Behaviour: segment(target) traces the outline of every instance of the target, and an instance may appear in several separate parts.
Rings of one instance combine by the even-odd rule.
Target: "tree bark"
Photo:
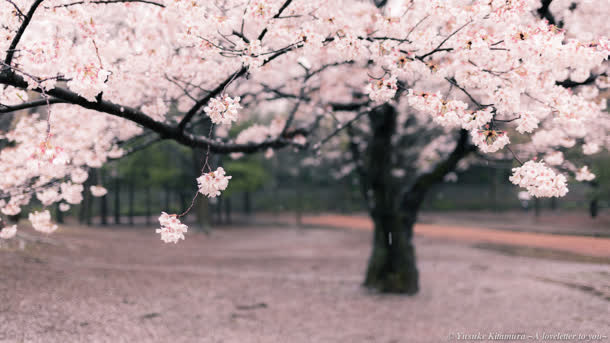
[[[599,211],[599,182],[595,181],[590,182],[590,183],[593,189],[593,194],[589,204],[589,210],[590,216],[595,219],[598,215]]]
[[[92,223],[92,213],[94,201],[93,195],[92,197],[89,187],[96,181],[94,181],[97,177],[96,170],[92,169],[90,172],[89,177],[85,186],[85,195],[84,199],[85,203],[85,220],[87,225],[90,226]]]
[[[106,226],[108,223],[108,199],[107,194],[101,197],[100,198],[100,224]],[[102,168],[99,172],[100,174],[101,184],[104,185],[105,183],[105,172]]]
[[[243,198],[244,214],[247,216],[251,215],[252,211],[251,200],[250,193],[249,191],[245,191],[243,194]]]
[[[152,207],[151,200],[151,196],[150,187],[146,187],[146,202],[145,200],[146,206],[146,214],[145,212],[146,217],[145,221],[146,225],[150,225],[151,223]]]
[[[416,254],[412,243],[413,229],[420,208],[429,189],[434,185],[441,182],[445,176],[456,168],[459,161],[473,151],[474,147],[468,143],[468,131],[461,130],[455,148],[446,159],[440,161],[431,172],[418,176],[407,191],[401,194],[399,185],[391,175],[393,151],[392,137],[396,130],[396,110],[387,104],[369,113],[369,117],[372,134],[364,158],[364,168],[359,172],[363,194],[367,200],[369,191],[371,191],[370,201],[367,202],[371,216],[374,222],[373,246],[363,286],[387,293],[400,293],[412,295],[419,291],[419,275],[416,266]],[[352,149],[352,155],[359,153],[356,145]]]
[[[115,178],[114,191],[114,224],[121,224],[121,217],[120,196],[120,179],[117,175]]]
[[[231,216],[231,200],[228,196],[224,201],[225,213],[225,222],[226,224],[230,224],[232,223]]]
[[[59,208],[59,203],[55,204],[56,219],[57,223],[62,224],[64,223],[64,217],[63,213]]]
[[[165,192],[164,205],[165,211],[171,211],[170,206],[171,200],[170,196],[171,192],[168,186],[164,187],[164,194]]]
[[[129,219],[128,220],[130,226],[134,226],[134,200],[135,190],[133,177],[132,175],[129,179],[128,190],[128,215]]]
[[[372,134],[365,157],[368,184],[372,192],[373,205],[370,211],[374,223],[373,246],[364,283],[365,287],[388,293],[402,293],[411,295],[417,293],[419,288],[418,273],[416,266],[415,250],[411,241],[413,220],[404,222],[402,213],[399,208],[399,192],[391,174],[392,164],[392,137],[396,129],[396,111],[391,105],[385,105],[369,114]]]
[[[218,226],[223,224],[222,211],[224,201],[224,197],[219,197],[216,199],[216,203],[214,207],[215,217],[215,222]]]

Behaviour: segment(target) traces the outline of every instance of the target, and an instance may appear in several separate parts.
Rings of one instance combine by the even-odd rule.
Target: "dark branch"
[[[100,0],[98,1],[88,1],[90,2],[82,1],[78,1],[66,4],[64,4],[51,7],[54,8],[63,8],[84,4],[105,4],[128,3],[142,3],[149,4],[165,8],[165,5],[156,2],[145,0]]]
[[[541,6],[537,11],[538,15],[542,18],[547,20],[549,24],[556,25],[557,25],[556,21],[553,15],[550,11],[549,7],[553,0],[542,0],[541,2]]]
[[[31,20],[35,12],[38,7],[44,0],[36,0],[32,5],[24,18],[22,23],[11,43],[7,52],[5,60],[5,64],[10,65],[15,52],[17,46],[20,40]]]
[[[231,81],[246,74],[247,69],[246,67],[242,67],[241,69],[226,79],[204,97],[195,103],[195,104],[185,115],[178,125],[178,130],[183,131],[186,126],[195,114],[213,98],[220,94]]]
[[[293,134],[309,134],[304,130],[294,130],[282,137],[267,140],[261,143],[249,143],[239,144],[214,140],[204,136],[198,136],[187,133],[165,123],[156,121],[139,110],[129,107],[117,104],[104,100],[96,102],[92,102],[67,89],[57,87],[46,92],[46,94],[60,100],[88,109],[117,116],[131,121],[153,131],[159,135],[161,139],[171,139],[181,144],[192,147],[210,147],[210,152],[221,153],[230,153],[235,152],[252,153],[271,148],[278,149],[286,146],[293,145],[291,139]],[[23,89],[26,89],[28,85],[24,78],[8,70],[4,70],[0,75],[0,84],[4,84]],[[36,88],[32,90],[41,93],[43,92],[40,88]]]
[[[605,76],[606,74],[604,73],[602,74],[589,76],[585,81],[581,82],[576,82],[569,79],[567,79],[563,81],[557,81],[556,84],[565,88],[571,88],[579,86],[593,84],[599,76]]]
[[[291,4],[292,0],[286,0],[280,9],[279,9],[277,14],[275,15],[274,15],[273,19],[275,19],[279,18],[284,10]],[[260,40],[262,40],[267,33],[269,28],[265,27],[258,37],[257,39]]]
[[[20,110],[38,107],[47,105],[47,101],[45,99],[37,100],[16,105],[10,106],[0,104],[0,114],[8,113]],[[49,99],[48,104],[65,103],[67,102],[60,99]]]
[[[431,172],[419,176],[414,184],[406,193],[403,199],[403,207],[409,206],[420,205],[423,200],[426,193],[430,188],[432,186],[442,181],[447,174],[455,170],[460,160],[476,150],[475,146],[468,143],[468,131],[462,129],[460,132],[458,141],[455,148],[447,158],[438,164],[436,166]]]

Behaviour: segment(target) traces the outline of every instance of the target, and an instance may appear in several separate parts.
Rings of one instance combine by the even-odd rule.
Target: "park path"
[[[506,231],[495,229],[427,224],[417,223],[415,227],[415,234],[419,236],[463,241],[479,243],[490,243],[541,248],[564,251],[580,255],[610,258],[610,239],[606,238],[591,237],[568,235],[558,235],[539,233]],[[362,216],[353,216],[326,214],[327,215],[303,216],[303,224],[312,225],[334,227],[362,230],[372,230],[373,224],[370,218]]]

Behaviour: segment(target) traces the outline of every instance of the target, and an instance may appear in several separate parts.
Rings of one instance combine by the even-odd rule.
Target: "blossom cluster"
[[[565,176],[556,173],[550,168],[545,166],[543,162],[528,161],[520,167],[512,169],[513,173],[509,180],[514,184],[524,188],[528,191],[529,194],[535,197],[563,197],[568,191]]]
[[[175,214],[168,214],[162,211],[162,215],[158,219],[162,228],[156,229],[156,233],[161,233],[161,240],[167,243],[177,243],[180,239],[184,240],[184,234],[188,231],[188,227],[184,224],[182,224]]]
[[[392,99],[395,95],[398,87],[397,84],[397,80],[395,76],[392,76],[388,78],[383,78],[376,80],[372,80],[366,87],[365,91],[373,101],[381,103],[386,102]]]
[[[16,235],[17,231],[17,225],[11,225],[13,226],[8,226],[1,229],[0,230],[0,239],[10,239],[14,237]]]
[[[204,195],[208,197],[213,198],[220,195],[222,191],[226,189],[228,185],[229,181],[232,177],[230,176],[226,176],[225,170],[221,167],[218,167],[216,170],[211,172],[202,174],[199,178],[197,178],[199,192]]]
[[[487,129],[482,130],[474,131],[476,130],[471,131],[472,142],[484,153],[492,153],[497,151],[501,149],[505,146],[511,142],[506,132],[485,128]]]
[[[587,166],[583,166],[583,167],[577,170],[575,177],[576,180],[581,182],[586,181],[591,181],[595,178],[595,174],[589,171],[588,167]]]
[[[106,195],[107,193],[107,189],[99,185],[94,185],[90,187],[91,194],[95,197],[102,197]]]
[[[204,109],[205,113],[210,117],[211,121],[215,124],[230,124],[233,122],[238,120],[238,111],[242,108],[239,103],[240,97],[232,98],[226,95],[222,97],[218,97],[210,99],[209,104]]]
[[[53,224],[51,220],[51,213],[47,210],[40,212],[37,211],[29,214],[29,219],[34,229],[41,232],[49,234],[57,230],[57,225]]]

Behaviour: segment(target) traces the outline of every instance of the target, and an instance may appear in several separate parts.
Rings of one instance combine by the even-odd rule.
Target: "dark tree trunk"
[[[595,219],[598,215],[599,209],[599,203],[598,205],[599,197],[599,184],[597,181],[594,181],[590,182],[593,189],[593,194],[589,204],[589,210],[590,216]]]
[[[90,172],[89,177],[85,186],[85,195],[84,199],[85,203],[85,220],[87,225],[90,226],[92,223],[92,214],[94,201],[94,197],[92,196],[90,191],[90,187],[95,181],[97,177],[96,170],[92,169]]]
[[[298,181],[297,179],[297,184],[295,188],[296,192],[295,197],[296,195],[296,209],[295,213],[296,217],[296,223],[297,227],[302,227],[302,223],[303,201],[303,193],[300,187],[299,183],[300,177]]]
[[[216,224],[220,225],[223,223],[222,214],[222,209],[224,201],[224,198],[222,197],[218,197],[214,208],[215,215],[216,221],[215,219]]]
[[[108,203],[107,198],[108,200],[107,194],[101,197],[100,198],[100,221],[101,225],[105,225],[104,226],[108,224]],[[100,170],[100,174],[101,184],[104,185],[105,183],[105,174],[104,169]]]
[[[87,202],[86,201],[85,219],[86,223],[89,227],[92,223],[92,213],[94,200],[89,191],[86,192],[86,196]]]
[[[121,224],[121,217],[120,196],[121,194],[120,189],[120,179],[117,175],[117,177],[115,177],[114,192],[114,224]]]
[[[539,198],[535,197],[534,200],[534,205],[535,215],[536,219],[540,217],[541,211],[541,201]]]
[[[228,196],[224,201],[225,205],[225,222],[226,224],[230,224],[232,223],[231,216],[231,200]]]
[[[391,174],[392,164],[392,136],[396,129],[396,111],[392,106],[386,105],[370,113],[369,117],[372,131],[372,135],[365,158],[365,168],[368,176],[366,181],[372,192],[373,205],[370,211],[374,223],[373,246],[364,282],[364,286],[383,292],[393,293],[416,294],[419,288],[414,247],[411,243],[413,220],[403,221],[403,216],[399,208],[399,192]]]
[[[372,134],[364,158],[364,163],[359,171],[362,190],[374,223],[373,247],[366,274],[364,286],[388,293],[401,293],[411,295],[419,291],[419,275],[416,266],[416,254],[412,243],[413,231],[418,212],[428,190],[434,185],[441,182],[447,174],[455,169],[459,161],[473,150],[473,146],[468,144],[468,131],[461,130],[456,146],[446,159],[439,162],[431,172],[420,175],[406,192],[400,193],[400,186],[391,175],[393,146],[392,137],[396,130],[396,110],[387,104],[369,113],[369,117]],[[357,145],[352,141],[351,148],[354,158],[359,154]],[[371,191],[371,197],[367,194]]]
[[[146,225],[150,225],[151,223],[152,208],[151,197],[150,187],[146,187],[146,202],[145,200],[146,205],[146,209],[145,213],[146,217],[145,221]]]
[[[57,223],[62,224],[64,223],[64,218],[63,213],[59,208],[59,204],[58,202],[55,206],[56,218]]]
[[[599,199],[595,198],[590,201],[589,211],[592,218],[596,218],[598,216],[599,208],[598,204],[598,200]]]
[[[90,184],[91,175],[92,175],[90,171],[89,173],[89,177],[88,178],[83,185],[84,189],[83,196],[83,200],[79,206],[78,220],[81,225],[87,223],[87,217],[88,209],[90,201],[89,191],[88,191]]]
[[[248,216],[251,215],[252,211],[251,202],[250,192],[246,191],[243,194],[243,198],[244,214]]]
[[[184,191],[180,190],[178,194],[179,196],[181,208],[180,213],[184,213],[187,209],[188,207],[187,198]]]
[[[134,226],[134,200],[135,190],[133,177],[129,177],[128,192],[128,221],[130,226]]]
[[[168,213],[171,211],[170,206],[171,201],[170,196],[170,190],[168,187],[164,187],[165,198],[164,199],[164,211],[167,211]]]

